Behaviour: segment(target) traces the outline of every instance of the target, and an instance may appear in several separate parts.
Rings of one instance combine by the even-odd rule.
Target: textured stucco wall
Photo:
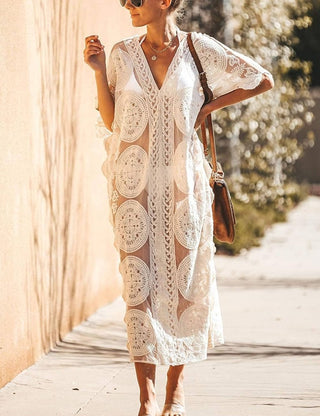
[[[0,387],[47,352],[59,338],[101,306],[119,295],[122,283],[118,270],[118,257],[113,245],[113,233],[108,220],[107,185],[100,169],[105,156],[103,144],[95,136],[95,121],[97,113],[94,107],[95,88],[94,73],[83,61],[84,37],[91,34],[99,34],[108,54],[111,47],[117,40],[145,30],[132,28],[128,13],[116,2],[96,0],[69,0],[13,0],[0,3],[1,24],[0,33],[1,60],[0,99],[0,196],[1,204],[0,229]]]

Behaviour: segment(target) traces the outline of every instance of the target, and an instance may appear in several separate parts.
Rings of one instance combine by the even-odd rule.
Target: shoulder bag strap
[[[187,40],[189,48],[194,60],[198,70],[199,74],[200,81],[202,86],[205,98],[203,106],[209,102],[213,100],[213,94],[208,85],[207,80],[206,74],[203,70],[202,64],[196,51],[192,39],[190,31],[187,36]],[[207,144],[206,131],[206,122],[207,120],[212,157],[212,164],[213,172],[217,172],[217,165],[216,152],[215,139],[213,130],[211,113],[209,113],[206,118],[206,120],[201,125],[201,131],[203,144],[204,148],[204,152],[207,157],[208,153]]]

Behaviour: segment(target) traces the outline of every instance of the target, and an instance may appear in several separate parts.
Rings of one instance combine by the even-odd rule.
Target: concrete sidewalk
[[[320,197],[310,197],[289,214],[289,222],[274,225],[263,240],[262,246],[235,258],[216,256],[217,274],[226,343],[211,350],[207,360],[187,365],[185,383],[187,416],[310,416],[320,416],[320,330],[319,326],[320,306],[320,273],[319,269],[320,243]],[[67,335],[62,343],[35,364],[21,373],[0,391],[0,416],[137,416],[139,407],[138,391],[133,364],[128,362],[125,325],[123,321],[125,305],[121,297],[114,302],[102,308]],[[161,365],[157,371],[157,389],[160,408],[163,404],[166,367]]]

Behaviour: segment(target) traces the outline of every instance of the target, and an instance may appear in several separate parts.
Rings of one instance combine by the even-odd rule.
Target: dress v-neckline
[[[160,88],[158,86],[152,71],[149,63],[142,47],[140,41],[139,36],[138,34],[135,38],[138,44],[138,48],[146,65],[148,69],[149,74],[153,84],[159,94],[161,92],[165,84],[174,62],[177,58],[178,53],[180,53],[180,51],[182,44],[185,40],[186,36],[182,37],[182,39],[179,39],[179,44],[171,61],[167,69],[165,77]],[[178,29],[178,33],[181,33],[180,29]],[[142,39],[143,39],[145,35],[144,35]]]

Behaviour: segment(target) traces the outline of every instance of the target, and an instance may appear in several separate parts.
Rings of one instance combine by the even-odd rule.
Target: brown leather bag
[[[211,113],[207,115],[206,120],[201,125],[201,133],[205,156],[208,157],[207,134],[207,128],[209,132],[209,135],[212,159],[212,163],[211,165],[212,171],[210,179],[210,185],[212,188],[214,195],[214,199],[212,207],[214,226],[214,235],[217,240],[230,244],[234,241],[236,221],[231,197],[226,183],[224,179],[224,173],[220,163],[217,162],[216,155],[215,139],[213,130]],[[189,48],[199,72],[199,76],[205,98],[203,106],[213,99],[213,94],[208,85],[206,75],[192,41],[191,33],[188,33],[187,38]]]

